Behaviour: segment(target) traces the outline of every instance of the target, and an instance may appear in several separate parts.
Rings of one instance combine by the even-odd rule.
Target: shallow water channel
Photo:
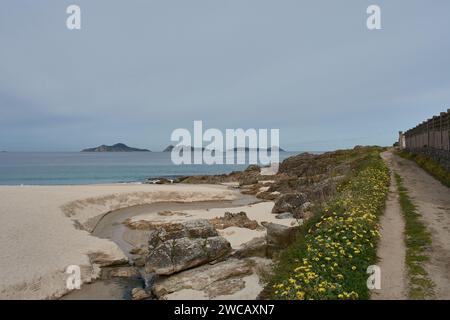
[[[145,214],[147,217],[155,214],[155,220],[161,221],[164,218],[158,213],[166,211],[181,212],[188,210],[202,210],[218,208],[230,208],[243,206],[259,202],[259,200],[253,196],[245,195],[241,194],[239,198],[231,201],[213,201],[187,202],[160,202],[121,209],[105,214],[98,222],[91,235],[101,238],[112,240],[119,246],[127,257],[131,260],[134,256],[129,252],[134,246],[124,239],[125,232],[130,232],[130,229],[123,222],[129,218]],[[144,279],[117,278],[107,279],[108,280],[101,279],[97,280],[92,283],[82,285],[81,290],[75,290],[62,297],[63,300],[116,300],[131,299],[130,293],[133,288],[138,287],[144,287]]]

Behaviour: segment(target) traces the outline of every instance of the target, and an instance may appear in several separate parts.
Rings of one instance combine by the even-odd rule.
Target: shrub
[[[415,162],[422,168],[442,183],[448,187],[450,187],[450,172],[440,165],[440,163],[430,158],[420,154],[415,154],[404,150],[396,153],[397,155]]]

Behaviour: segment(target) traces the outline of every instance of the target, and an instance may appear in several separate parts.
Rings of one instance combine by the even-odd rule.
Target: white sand
[[[109,211],[130,206],[151,203],[158,201],[232,200],[238,196],[238,192],[227,189],[225,186],[201,185],[138,185],[116,184],[112,185],[69,186],[0,186],[0,299],[41,299],[58,297],[67,292],[66,285],[67,276],[64,272],[68,265],[79,265],[82,269],[82,276],[85,281],[98,277],[100,266],[91,263],[87,255],[94,253],[102,253],[106,261],[113,262],[126,258],[116,244],[111,241],[93,237],[86,231],[75,228],[74,221],[78,222],[87,230],[91,230],[100,217]]]

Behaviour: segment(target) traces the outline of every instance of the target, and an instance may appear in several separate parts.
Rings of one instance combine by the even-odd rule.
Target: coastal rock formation
[[[246,213],[241,211],[237,213],[225,212],[224,217],[217,217],[209,220],[216,229],[224,229],[230,227],[237,227],[246,228],[254,230],[261,228],[261,226],[255,220],[251,220],[247,217]]]
[[[146,259],[145,266],[145,270],[148,274],[153,273],[160,275],[168,275],[222,258],[228,255],[231,251],[231,245],[226,239],[220,236],[209,221],[202,219],[192,220],[181,223],[165,224],[161,225],[150,234],[149,243],[149,253]]]
[[[130,266],[126,265],[128,266],[110,267],[106,267],[102,268],[101,278],[105,279],[116,278],[139,278],[140,274],[137,268],[135,267]]]
[[[306,195],[302,193],[289,193],[281,196],[277,199],[274,206],[272,210],[272,213],[282,213],[289,212],[295,214],[301,207],[307,200]]]
[[[277,214],[276,217],[278,219],[290,219],[294,218],[294,215],[293,214],[289,212],[284,212],[286,213]]]
[[[175,182],[174,179],[170,179],[163,177],[157,177],[155,178],[149,178],[143,183],[148,184],[171,184]]]
[[[257,237],[259,238],[255,238],[244,244],[233,254],[233,257],[239,258],[240,259],[250,257],[261,257],[263,258],[267,257],[267,241],[266,237]]]
[[[92,264],[96,264],[100,266],[100,267],[125,265],[128,263],[128,259],[124,254],[120,252],[121,253],[116,254],[116,252],[113,254],[109,254],[105,252],[99,252],[92,252],[87,254],[91,263]]]
[[[182,290],[190,290],[203,291],[206,298],[213,298],[217,296],[231,294],[240,290],[245,286],[244,277],[252,274],[255,262],[249,259],[243,260],[233,259],[229,259],[213,265],[206,265],[190,270],[185,271],[157,281],[153,288],[153,292],[158,298],[162,298],[167,295]]]
[[[150,150],[130,147],[122,143],[118,143],[111,146],[103,145],[97,147],[84,149],[80,152],[150,152]]]
[[[132,300],[142,300],[147,299],[151,297],[151,294],[145,291],[144,289],[140,288],[133,288],[131,292],[131,296]]]
[[[291,227],[279,224],[271,223],[263,223],[267,230],[267,254],[269,257],[273,257],[277,255],[280,251],[288,246],[295,241],[296,235],[298,231],[298,226]]]

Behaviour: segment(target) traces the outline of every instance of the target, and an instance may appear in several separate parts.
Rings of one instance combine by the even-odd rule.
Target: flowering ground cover
[[[379,228],[378,219],[383,210],[388,190],[390,178],[388,169],[379,156],[380,148],[367,148],[367,153],[361,160],[353,175],[344,183],[338,187],[336,195],[320,208],[314,217],[307,221],[300,230],[296,242],[282,253],[275,269],[274,274],[267,287],[268,295],[273,299],[369,299],[369,292],[367,286],[367,267],[376,263],[376,248],[379,236]]]

